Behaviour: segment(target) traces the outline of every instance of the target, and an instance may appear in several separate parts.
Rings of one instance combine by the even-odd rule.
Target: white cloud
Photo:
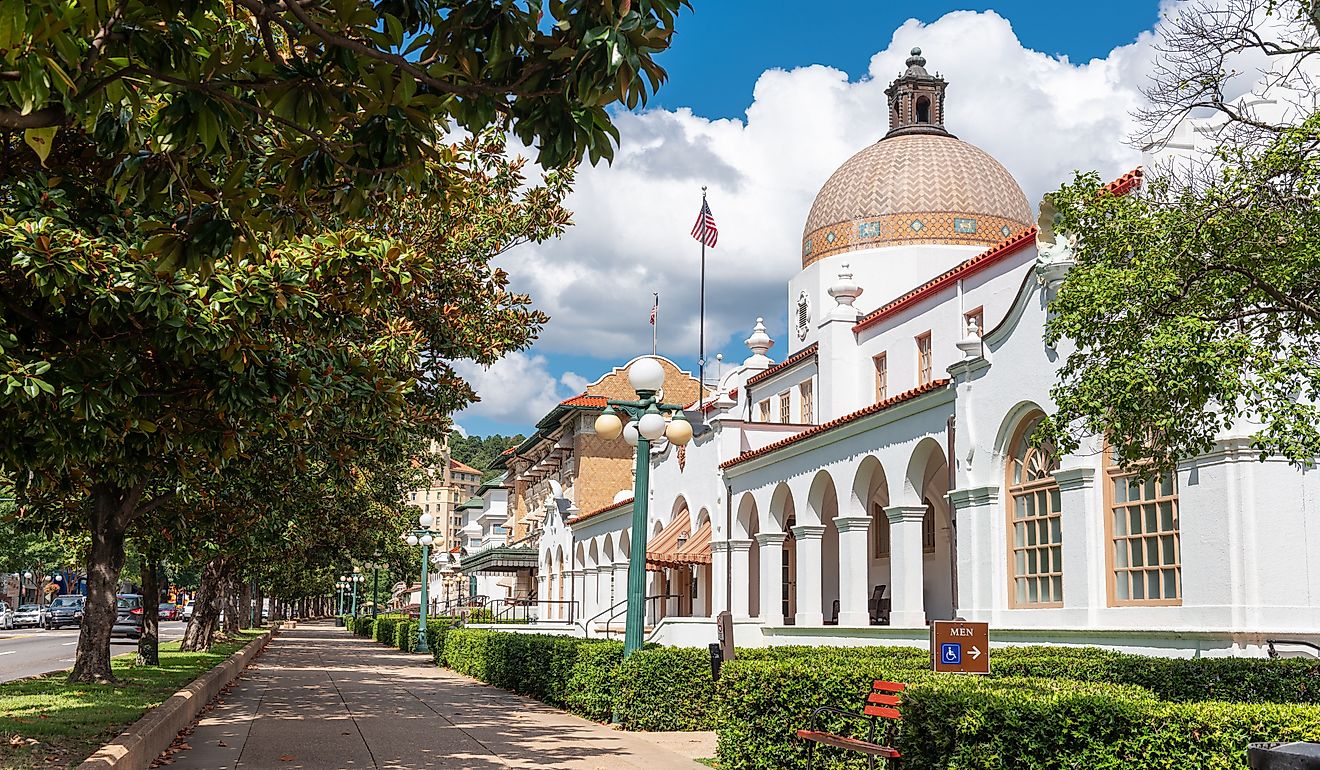
[[[467,361],[457,361],[454,365],[459,374],[470,383],[481,397],[480,401],[459,412],[455,417],[460,420],[470,416],[518,425],[533,425],[570,393],[565,393],[559,381],[550,373],[545,356],[522,353],[510,353],[489,367],[482,367]]]
[[[1073,169],[1093,169],[1115,177],[1140,162],[1138,153],[1125,142],[1151,55],[1152,33],[1099,59],[1077,64],[1023,48],[1006,20],[994,13],[954,12],[927,26],[912,19],[896,30],[888,47],[871,58],[868,75],[851,83],[844,72],[822,66],[766,71],[759,79],[745,120],[709,120],[684,109],[618,115],[622,141],[614,165],[582,169],[569,204],[577,224],[558,242],[516,249],[503,259],[517,286],[553,317],[536,348],[538,352],[588,354],[622,361],[649,349],[651,291],[660,291],[660,350],[691,366],[697,347],[698,246],[688,235],[700,203],[701,185],[709,185],[711,206],[720,228],[719,247],[707,254],[707,356],[724,349],[734,361],[743,357],[740,343],[757,316],[782,325],[788,278],[798,270],[801,229],[814,195],[829,174],[853,153],[882,136],[887,128],[885,90],[913,46],[922,46],[929,68],[948,79],[947,126],[953,133],[993,154],[1014,174],[1032,202],[1071,177]],[[552,376],[536,384],[502,383],[500,387],[548,393],[555,381]],[[483,389],[486,398],[505,398]],[[782,326],[771,335],[783,339]]]

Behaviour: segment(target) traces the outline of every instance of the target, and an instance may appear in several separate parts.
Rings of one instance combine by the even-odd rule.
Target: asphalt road
[[[72,666],[79,632],[78,628],[67,628],[52,630],[26,628],[0,631],[0,683],[46,673],[68,669]],[[162,641],[174,640],[182,636],[185,625],[183,621],[167,622],[160,623]],[[112,641],[112,654],[136,653],[136,643],[132,640],[115,637]]]

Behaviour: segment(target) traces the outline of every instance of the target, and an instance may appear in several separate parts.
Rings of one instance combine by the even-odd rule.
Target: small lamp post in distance
[[[422,545],[421,588],[418,634],[415,652],[425,654],[430,652],[426,635],[427,617],[430,547],[434,542],[434,534],[432,529],[435,519],[430,513],[422,513],[418,519],[419,528],[404,534],[402,538],[410,546]]]
[[[665,378],[664,369],[656,358],[643,356],[628,367],[629,383],[638,395],[637,401],[609,400],[606,409],[595,421],[595,434],[606,440],[614,440],[622,435],[627,443],[636,447],[636,461],[629,561],[624,651],[625,658],[642,647],[643,638],[645,593],[645,569],[649,487],[650,443],[664,437],[677,446],[685,446],[691,439],[694,432],[680,405],[661,403],[660,398]],[[625,426],[618,413],[622,412],[630,420]],[[671,418],[666,422],[665,413]]]

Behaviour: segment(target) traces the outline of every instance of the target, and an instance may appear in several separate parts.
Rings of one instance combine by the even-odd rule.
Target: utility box
[[[1251,770],[1320,770],[1320,743],[1288,742],[1261,742],[1248,744],[1248,765]]]

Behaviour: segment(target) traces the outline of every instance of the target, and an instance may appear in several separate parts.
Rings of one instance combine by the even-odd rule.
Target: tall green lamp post
[[[383,569],[388,569],[388,564],[377,560],[381,557],[379,553],[374,553],[372,561],[365,564],[365,568],[372,570],[373,580],[372,603],[371,613],[373,620],[378,616],[379,598],[379,571]]]
[[[352,605],[351,614],[355,619],[358,614],[358,587],[364,578],[361,574],[361,568],[357,566],[353,566],[353,574],[350,579],[351,580],[352,600]]]
[[[430,513],[423,513],[418,520],[419,528],[406,533],[403,537],[406,543],[411,546],[422,545],[421,589],[418,634],[415,651],[426,655],[430,652],[427,640],[428,585],[429,577],[430,546],[434,543],[434,533],[432,527],[435,519]]]
[[[595,421],[595,433],[605,440],[614,440],[622,435],[627,442],[636,447],[636,463],[629,561],[624,653],[625,658],[642,647],[645,609],[645,569],[649,488],[650,444],[664,436],[676,446],[685,446],[693,437],[693,428],[684,415],[682,406],[662,403],[661,399],[665,376],[664,369],[655,357],[640,357],[628,369],[629,383],[638,395],[637,401],[609,400],[607,408]],[[626,427],[617,412],[621,412],[630,419]],[[667,422],[664,413],[671,415]]]

